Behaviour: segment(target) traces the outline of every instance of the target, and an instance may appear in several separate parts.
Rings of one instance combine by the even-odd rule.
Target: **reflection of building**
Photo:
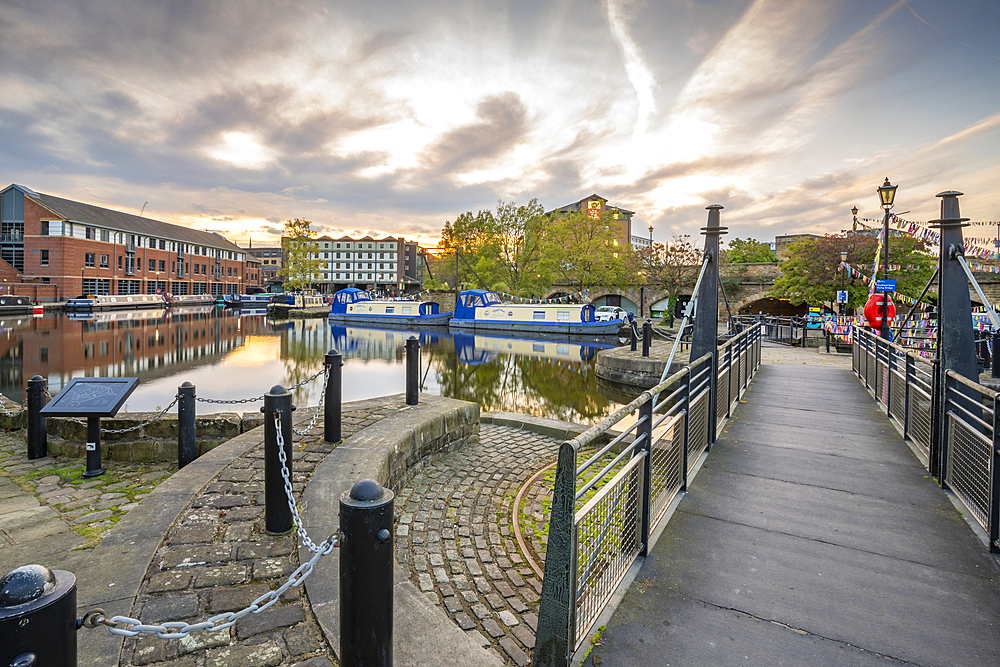
[[[547,213],[549,215],[579,211],[585,211],[589,217],[598,218],[605,213],[609,213],[612,218],[619,221],[619,225],[615,231],[616,241],[619,245],[626,246],[630,245],[635,238],[632,234],[632,218],[634,212],[617,206],[608,205],[608,200],[596,194],[593,194],[577,202],[563,206]],[[649,246],[647,238],[645,245]]]
[[[0,278],[23,283],[16,291],[43,300],[64,300],[80,294],[152,294],[167,292],[179,295],[196,294],[218,295],[243,292],[250,277],[243,250],[219,235],[36,192],[21,186],[11,185],[0,193]]]
[[[106,377],[138,376],[145,381],[216,361],[242,345],[245,337],[269,329],[264,315],[242,316],[237,312],[204,306],[179,309],[144,311],[118,311],[87,314],[88,320],[72,320],[67,317],[24,318],[24,325],[12,329],[11,335],[0,340],[9,344],[6,350],[0,347],[0,366],[3,370],[0,391],[16,400],[21,395],[26,379],[38,375],[47,378],[49,392],[54,395],[72,378],[83,375]],[[9,319],[0,325],[15,325]]]

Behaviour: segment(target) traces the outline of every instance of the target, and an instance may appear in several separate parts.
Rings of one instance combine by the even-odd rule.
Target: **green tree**
[[[282,238],[282,247],[284,258],[284,266],[278,273],[283,279],[286,290],[299,290],[309,286],[319,281],[323,264],[318,254],[318,243],[312,240],[316,233],[311,230],[311,221],[296,218],[285,222],[285,233]]]
[[[669,243],[657,243],[640,251],[638,255],[648,282],[663,286],[669,297],[668,312],[672,312],[674,305],[681,294],[694,286],[699,272],[704,252],[693,244],[689,235],[674,235]]]
[[[819,239],[805,238],[790,244],[787,257],[780,265],[782,273],[768,294],[772,297],[788,299],[794,306],[806,303],[814,306],[832,301],[841,284],[840,263],[840,252],[847,250],[849,264],[870,274],[878,243],[876,236],[862,233],[843,233],[838,235],[827,235]],[[916,298],[933,272],[937,260],[927,252],[928,243],[905,235],[891,235],[889,242],[889,264],[902,266],[897,270],[890,270],[889,278],[896,280],[896,291]],[[849,295],[848,307],[852,310],[862,306],[868,299],[868,281],[860,277],[847,277],[846,284]],[[881,260],[877,274],[882,275]]]
[[[728,248],[724,250],[723,255],[724,260],[733,263],[765,263],[778,261],[775,254],[770,248],[769,244],[750,238],[746,239],[734,238],[728,242]]]
[[[532,293],[541,291],[542,283],[548,283],[548,274],[542,271],[545,219],[543,209],[536,199],[531,199],[527,205],[518,206],[513,202],[499,202],[493,216],[498,263],[497,272],[502,283],[506,285],[505,291],[521,296],[527,296]]]
[[[616,232],[621,223],[612,217],[612,213],[607,212],[599,217],[590,217],[586,211],[572,211],[553,215],[549,220],[545,233],[544,268],[580,290],[592,285],[622,286],[634,282],[634,271],[630,270],[633,254],[630,248],[620,246]]]

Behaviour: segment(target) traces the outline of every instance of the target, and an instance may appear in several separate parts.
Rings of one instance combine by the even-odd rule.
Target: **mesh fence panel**
[[[716,403],[717,415],[717,419],[716,428],[718,429],[726,421],[728,410],[728,395],[729,377],[730,373],[729,369],[725,369],[719,374],[716,386],[717,388],[717,399]]]
[[[644,457],[634,458],[576,514],[576,531],[578,551],[576,625],[574,650],[578,649],[640,551],[640,517],[639,508],[642,496]]]
[[[691,421],[689,431],[688,456],[688,473],[692,470],[698,459],[707,448],[708,440],[708,409],[710,392],[706,389],[699,394],[696,398],[692,400],[690,409],[691,413],[690,417]]]
[[[905,355],[902,359],[898,358],[893,359],[894,368],[890,371],[891,375],[889,403],[889,416],[897,421],[902,427],[905,418],[906,380],[904,375],[905,371]]]
[[[992,436],[988,437],[949,411],[948,418],[948,457],[946,482],[969,510],[984,529],[988,530],[990,461],[992,453]]]
[[[652,450],[651,469],[651,526],[659,521],[670,502],[681,488],[682,478],[681,472],[684,426],[686,415],[681,413],[655,430]]]
[[[931,437],[931,397],[925,393],[923,389],[911,383],[909,399],[906,409],[908,413],[908,435],[911,439],[925,455],[929,457]]]

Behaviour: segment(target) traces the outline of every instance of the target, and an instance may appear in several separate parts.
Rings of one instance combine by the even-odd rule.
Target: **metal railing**
[[[1000,449],[997,392],[949,370],[942,380],[938,360],[930,360],[859,327],[854,331],[853,354],[853,369],[886,414],[908,440],[926,457],[928,469],[943,487],[954,494],[986,534],[989,550],[1000,554]]]
[[[561,444],[552,500],[534,664],[568,666],[636,560],[647,555],[651,527],[657,525],[679,493],[685,490],[702,455],[708,450],[760,364],[761,326],[754,324],[716,350],[717,365],[710,353],[700,357],[581,435]],[[717,423],[710,427],[712,401],[716,401]],[[622,430],[604,444],[614,427]],[[584,463],[577,463],[580,456],[586,454]]]

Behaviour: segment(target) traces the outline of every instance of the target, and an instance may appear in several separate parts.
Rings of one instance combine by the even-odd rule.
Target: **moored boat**
[[[70,311],[88,311],[128,309],[164,308],[166,303],[162,295],[137,294],[135,295],[86,295],[72,298],[67,301],[64,309]]]
[[[169,307],[189,306],[211,304],[215,304],[215,296],[210,294],[190,295],[175,295],[167,292],[164,296],[166,302]]]
[[[461,291],[454,313],[455,317],[448,322],[451,328],[494,331],[518,334],[531,333],[557,333],[573,335],[616,335],[625,323],[623,319],[615,319],[607,321],[595,321],[595,307],[589,304],[504,304],[496,293],[477,289]]]
[[[290,313],[297,312],[308,315],[308,314],[327,313],[331,309],[321,294],[285,293],[272,296],[271,300],[267,307],[268,313],[275,317],[288,317]]]
[[[327,318],[332,322],[354,323],[359,324],[422,326],[447,326],[452,317],[452,312],[440,313],[437,302],[421,302],[406,300],[387,300],[373,299],[368,291],[355,288],[347,288],[337,292],[334,296],[330,314]]]
[[[266,308],[274,295],[264,292],[249,294],[230,294],[225,296],[224,301],[226,306],[238,308]]]

